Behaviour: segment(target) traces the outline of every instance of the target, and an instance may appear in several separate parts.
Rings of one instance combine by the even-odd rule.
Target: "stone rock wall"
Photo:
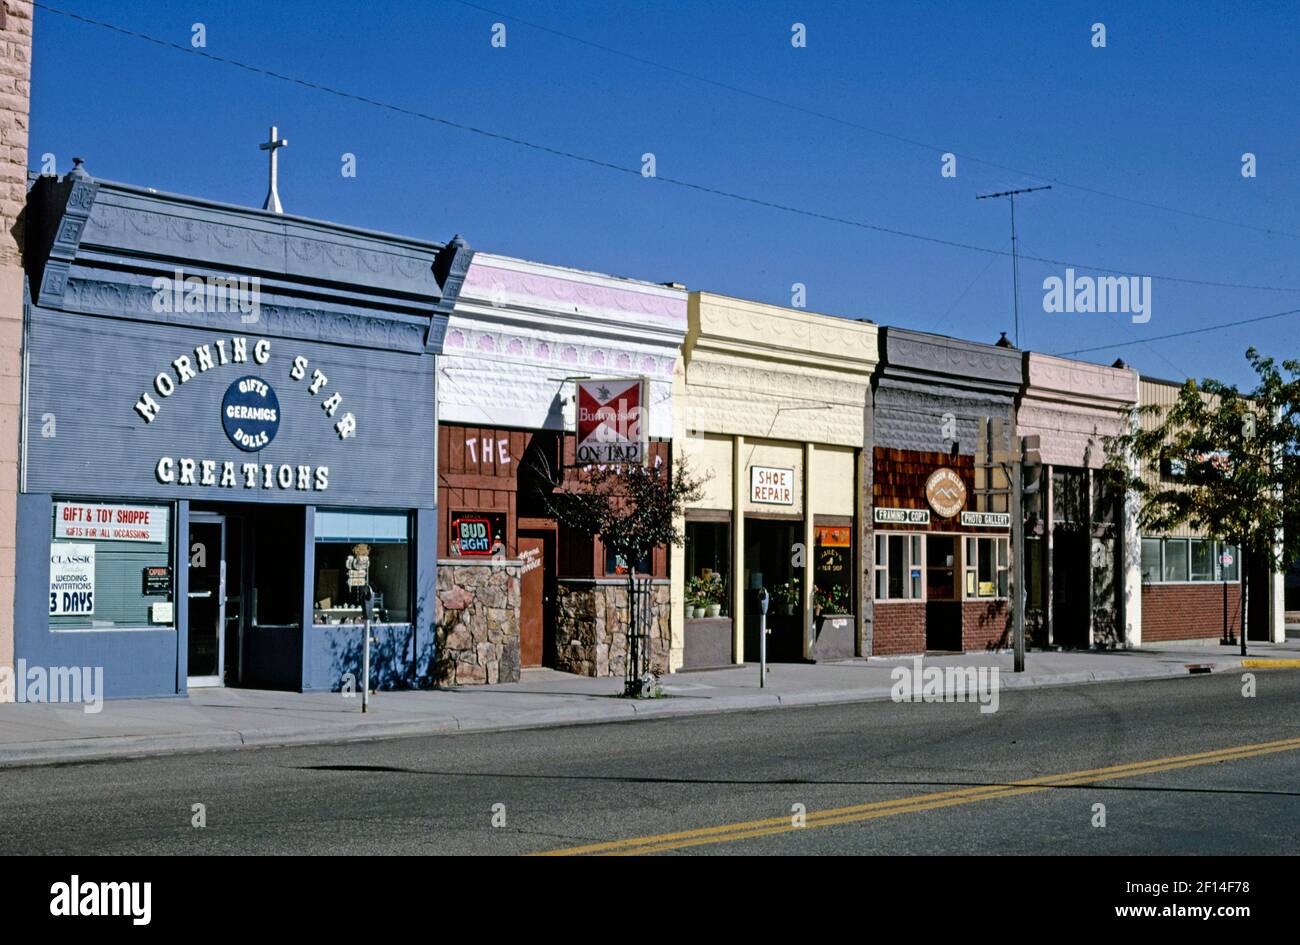
[[[517,682],[520,677],[520,629],[519,624],[521,563],[517,561],[486,561],[482,562],[440,561],[437,570],[437,592],[434,676],[438,685],[491,684]]]
[[[597,582],[587,581],[558,581],[556,608],[556,669],[584,676],[623,676],[626,669],[627,645],[626,633],[628,590],[624,581]],[[663,580],[652,584],[652,618],[650,630],[650,665],[652,673],[663,674],[669,672],[671,582]]]

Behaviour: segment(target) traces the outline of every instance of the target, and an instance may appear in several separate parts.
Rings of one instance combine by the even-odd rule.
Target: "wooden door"
[[[549,568],[546,536],[535,533],[528,534],[520,532],[518,539],[518,554],[523,563],[521,582],[520,617],[520,663],[522,667],[541,666],[543,658],[543,638],[549,610],[547,573]]]

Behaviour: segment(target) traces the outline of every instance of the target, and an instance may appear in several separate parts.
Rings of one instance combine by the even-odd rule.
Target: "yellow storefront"
[[[673,668],[699,668],[757,659],[759,587],[769,593],[770,660],[833,659],[860,653],[865,595],[860,557],[863,539],[863,457],[872,373],[878,357],[875,324],[694,291],[689,298],[688,331],[674,391],[676,455],[706,480],[701,500],[689,508],[681,525],[686,544],[673,550]]]

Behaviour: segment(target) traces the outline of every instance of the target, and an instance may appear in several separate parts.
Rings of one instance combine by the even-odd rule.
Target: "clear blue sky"
[[[208,53],[632,169],[653,151],[659,174],[832,216],[984,247],[1009,248],[1008,204],[974,195],[1042,182],[1017,170],[1127,197],[1127,202],[1060,185],[1017,203],[1022,253],[1154,276],[1150,322],[1136,326],[1124,315],[1044,313],[1042,281],[1065,267],[1021,261],[1022,347],[1052,352],[1150,337],[1300,307],[1300,293],[1177,284],[1160,276],[1300,289],[1299,5],[1292,3],[743,3],[475,0],[482,6],[626,53],[622,56],[449,0],[418,2],[134,3],[49,0],[49,5],[189,46],[193,22],[205,23]],[[265,196],[266,156],[256,148],[274,122],[291,144],[281,154],[281,196],[287,212],[437,240],[459,233],[480,249],[789,305],[792,282],[805,283],[809,309],[989,341],[1012,329],[1011,259],[791,214],[580,163],[294,85],[38,10],[33,59],[30,166],[53,152],[61,174],[81,155],[92,175],[256,207]],[[1264,323],[1081,355],[1107,364],[1118,356],[1151,375],[1249,380],[1242,353],[1250,343],[1280,357],[1300,356],[1300,314]],[[636,62],[632,55],[883,132],[874,134]],[[1251,229],[1142,206],[1140,200],[1258,228]],[[939,175],[942,150],[959,153],[955,180]],[[1257,154],[1258,177],[1242,178],[1241,154]],[[506,22],[506,48],[490,46],[493,22]],[[1107,48],[1092,48],[1091,24],[1105,23]],[[807,48],[789,42],[794,22],[807,24]],[[344,152],[357,155],[357,177],[340,174]]]

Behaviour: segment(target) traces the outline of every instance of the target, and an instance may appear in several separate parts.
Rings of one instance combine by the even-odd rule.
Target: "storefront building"
[[[544,497],[578,465],[574,447],[575,389],[578,380],[603,378],[645,381],[650,463],[670,463],[673,426],[673,370],[686,329],[686,290],[479,252],[475,255],[448,327],[439,383],[439,553],[441,560],[439,635],[446,640],[443,677],[456,682],[503,682],[518,678],[518,668],[543,665],[583,675],[623,675],[628,566],[650,577],[652,667],[667,672],[670,629],[668,550],[660,549],[648,561],[629,563],[608,554],[599,541],[577,533],[558,520]]]
[[[1022,436],[1038,435],[1042,467],[1026,481],[1036,480],[1037,488],[1024,497],[1027,604],[1026,637],[1034,646],[1111,647],[1129,644],[1142,627],[1141,577],[1135,501],[1126,501],[1100,472],[1107,462],[1106,439],[1123,433],[1138,399],[1138,376],[1121,362],[1109,367],[1029,352],[1025,356],[1026,385],[1018,413],[1018,433]]]
[[[1214,540],[1187,526],[1162,534],[1143,532],[1140,544],[1141,598],[1140,644],[1189,640],[1215,642],[1238,636],[1242,623],[1243,581],[1250,580],[1249,609],[1250,640],[1285,640],[1283,574],[1271,572],[1262,561],[1245,562],[1238,548],[1230,543]],[[1176,404],[1182,383],[1143,376],[1140,380],[1140,401],[1166,409]],[[1149,482],[1162,488],[1178,487],[1178,468],[1167,461],[1144,472]],[[1146,416],[1141,419],[1149,430],[1159,423],[1159,417]]]
[[[871,655],[911,654],[926,651],[967,651],[1006,647],[1010,640],[1010,486],[1003,471],[1016,430],[1015,408],[1022,381],[1022,353],[1006,344],[986,345],[890,327],[880,329],[880,363],[874,378],[871,439],[873,454],[868,487],[874,536],[866,560],[874,601],[868,630]]]
[[[30,293],[24,342],[24,414],[20,455],[15,656],[32,667],[102,667],[107,696],[183,695],[190,687],[222,685],[307,690],[359,688],[362,611],[356,588],[368,582],[376,591],[372,680],[380,687],[420,686],[431,682],[435,564],[435,356],[470,253],[458,239],[445,246],[95,180],[79,167],[62,179],[38,178],[29,195],[26,264]]]
[[[695,291],[690,296],[688,333],[678,380],[678,452],[695,475],[705,477],[704,497],[687,511],[683,525],[685,545],[673,553],[674,610],[681,614],[682,635],[674,639],[673,668],[698,668],[758,660],[759,588],[769,592],[767,657],[772,660],[836,659],[863,654],[864,585],[861,577],[863,450],[870,407],[870,377],[877,360],[877,328],[872,324]]]

